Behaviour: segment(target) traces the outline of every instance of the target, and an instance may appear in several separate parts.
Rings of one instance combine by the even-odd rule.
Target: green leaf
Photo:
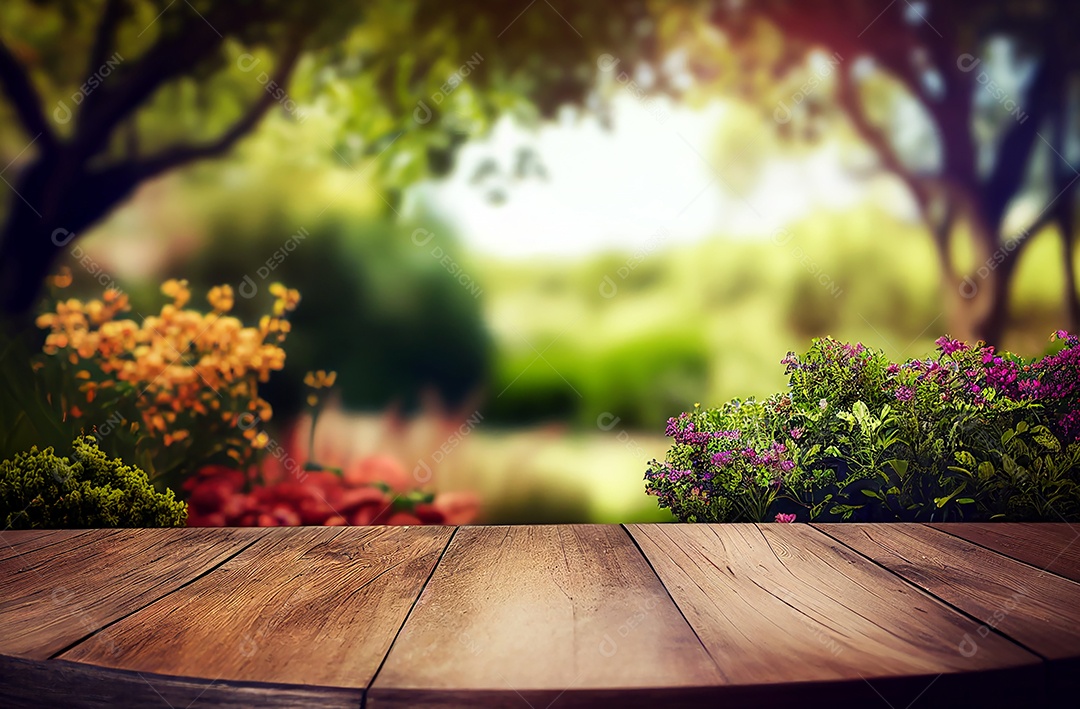
[[[958,463],[965,468],[968,469],[975,467],[976,463],[975,457],[969,451],[957,451],[954,455]]]
[[[1024,421],[1019,421],[1016,425],[1015,429],[1018,434],[1028,431],[1029,427],[1028,423]]]
[[[963,484],[948,496],[944,497],[935,498],[936,507],[940,509],[946,505],[952,499],[966,488],[966,484],[967,483]]]
[[[1048,431],[1035,434],[1034,439],[1038,444],[1052,451],[1060,451],[1060,444],[1057,438],[1053,434]]]
[[[904,477],[907,473],[909,466],[909,461],[904,459],[892,459],[886,462],[899,476]]]
[[[971,504],[975,502],[974,498],[967,497],[959,498],[955,501],[959,504]]]

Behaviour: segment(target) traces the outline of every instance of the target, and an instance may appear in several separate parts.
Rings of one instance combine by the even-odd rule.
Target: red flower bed
[[[369,484],[372,471],[402,466],[392,459],[380,457],[365,460],[343,475],[327,471],[301,472],[291,479],[264,485],[249,486],[244,472],[218,465],[206,466],[183,484],[188,494],[188,527],[244,526],[353,525],[387,524],[394,525],[444,524],[456,525],[473,522],[477,512],[476,498],[468,493],[444,493],[434,496],[415,493],[399,493]]]

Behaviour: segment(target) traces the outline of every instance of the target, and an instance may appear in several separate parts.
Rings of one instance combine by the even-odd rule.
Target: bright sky
[[[714,149],[716,131],[728,109],[718,102],[698,110],[668,103],[643,104],[627,94],[614,101],[612,130],[603,129],[594,117],[565,119],[530,133],[504,120],[488,139],[464,146],[455,172],[448,180],[423,187],[423,196],[457,228],[459,237],[471,247],[491,255],[519,258],[541,255],[573,257],[613,248],[631,250],[659,233],[667,232],[671,242],[689,242],[720,233],[729,236],[760,237],[806,213],[812,206],[841,208],[863,199],[866,190],[845,173],[834,147],[826,146],[803,159],[773,159],[764,170],[759,185],[742,199],[729,188],[725,165]],[[494,156],[505,173],[514,163],[517,149],[530,145],[540,156],[549,179],[533,178],[511,184],[506,202],[497,205],[485,198],[485,190],[469,183],[480,160]]]

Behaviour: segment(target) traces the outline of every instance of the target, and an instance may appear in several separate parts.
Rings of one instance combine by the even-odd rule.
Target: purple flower
[[[799,427],[791,429],[789,433],[794,440],[798,440],[803,436],[804,430]]]
[[[1018,384],[1018,391],[1023,397],[1033,399],[1038,397],[1039,393],[1040,381],[1036,379],[1026,379],[1020,381]]]
[[[796,521],[796,514],[791,514],[779,513],[775,516],[774,521],[778,523],[792,523]]]
[[[728,465],[731,461],[734,455],[733,451],[725,450],[712,455],[711,460],[713,464],[722,467]]]
[[[944,336],[935,341],[943,355],[949,355],[954,352],[967,350],[968,346],[964,343],[960,341],[946,336]]]
[[[913,388],[909,386],[903,386],[896,388],[895,397],[898,401],[905,402],[909,402],[914,396],[915,392]]]

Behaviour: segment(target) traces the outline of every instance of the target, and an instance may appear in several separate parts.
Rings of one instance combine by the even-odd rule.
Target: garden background
[[[664,423],[683,410],[784,389],[783,356],[823,334],[881,349],[894,360],[931,355],[940,335],[980,338],[1029,357],[1045,351],[1048,332],[1078,325],[1073,216],[1078,143],[1077,53],[1067,33],[1078,10],[1067,2],[635,3],[577,9],[544,0],[512,7],[480,2],[452,8],[422,2],[319,5],[132,2],[77,3],[9,2],[0,9],[3,190],[0,292],[6,305],[2,458],[47,440],[44,430],[27,420],[19,386],[46,337],[31,318],[61,299],[91,300],[110,287],[127,295],[134,313],[159,313],[169,279],[187,279],[193,306],[209,312],[203,296],[213,285],[231,285],[231,312],[250,324],[268,311],[277,281],[299,292],[281,367],[258,390],[274,411],[259,424],[277,461],[311,459],[392,487],[475,494],[481,522],[627,522],[671,519],[643,490],[644,469],[668,449]],[[311,417],[305,373],[335,371],[334,385],[320,389],[314,452],[306,449]],[[105,414],[90,423],[103,438],[131,423]],[[70,409],[51,399],[48,413],[69,424]],[[186,460],[178,474],[188,477],[212,460]],[[81,382],[50,382],[53,394]],[[25,244],[46,242],[46,257]]]

